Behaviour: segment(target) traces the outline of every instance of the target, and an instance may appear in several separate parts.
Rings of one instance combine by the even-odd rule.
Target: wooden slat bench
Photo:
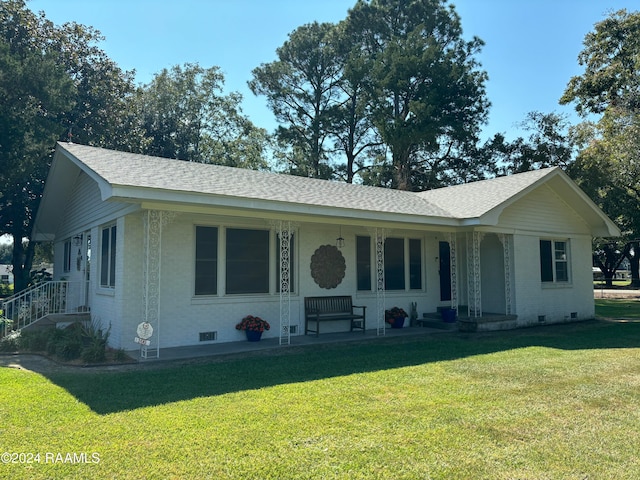
[[[321,322],[327,321],[350,320],[350,331],[356,329],[360,329],[365,333],[366,323],[366,306],[360,306],[352,305],[352,296],[326,296],[322,297],[304,297],[305,313],[305,336],[310,332],[319,335],[319,326]],[[315,322],[315,330],[309,328],[311,322]],[[353,313],[356,308],[361,310],[361,314]]]

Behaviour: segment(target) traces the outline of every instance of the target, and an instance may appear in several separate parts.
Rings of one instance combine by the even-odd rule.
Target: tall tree
[[[204,68],[196,64],[186,64],[182,66],[177,65],[169,69],[164,69],[156,75],[150,83],[140,89],[137,99],[138,112],[148,144],[144,149],[144,153],[183,160],[214,163],[247,168],[268,169],[265,152],[269,141],[265,130],[255,127],[241,111],[240,104],[242,98],[239,93],[223,94],[224,78],[218,67]]]
[[[626,239],[631,245],[626,254],[630,261],[634,285],[640,286],[640,216],[638,208],[640,195],[640,12],[629,12],[620,9],[595,25],[594,30],[585,36],[584,47],[579,56],[579,63],[585,67],[584,73],[571,79],[560,101],[564,104],[575,103],[576,109],[581,115],[598,114],[601,118],[595,123],[585,123],[581,130],[581,141],[583,146],[576,162],[575,170],[580,176],[581,186],[594,195],[606,213],[620,225]]]
[[[72,107],[75,93],[74,85],[58,61],[58,55],[47,42],[55,32],[54,26],[41,15],[37,16],[28,10],[22,0],[0,2],[0,96],[3,106],[0,116],[0,234],[10,234],[13,240],[12,262],[16,292],[22,290],[27,284],[34,253],[33,242],[24,246],[22,239],[30,235],[31,221],[38,204],[48,166],[46,159],[57,139],[63,131],[62,121],[65,113]]]
[[[576,150],[570,126],[566,116],[554,113],[543,113],[535,111],[528,113],[524,121],[520,123],[520,127],[530,134],[526,137],[519,137],[512,141],[507,141],[503,134],[496,134],[478,149],[481,157],[493,158],[497,163],[496,173],[504,175],[523,172],[553,166],[559,166],[566,170],[570,168],[574,160]]]
[[[437,160],[445,159],[454,161],[463,157],[465,150],[477,143],[480,126],[486,121],[488,104],[485,95],[486,73],[480,70],[474,57],[484,43],[477,37],[469,41],[463,40],[460,19],[453,6],[447,6],[443,0],[358,0],[348,17],[350,31],[361,39],[361,50],[365,56],[368,74],[367,91],[372,122],[391,152],[395,187],[401,189],[428,188],[430,185],[416,185],[414,179],[416,175],[435,168],[443,168]]]
[[[41,195],[56,140],[78,139],[84,143],[116,148],[135,144],[136,132],[127,109],[127,96],[133,93],[132,73],[122,72],[96,44],[102,40],[101,35],[92,28],[73,23],[56,26],[41,13],[35,14],[29,10],[23,0],[4,0],[0,4],[0,95],[3,99],[3,109],[0,113],[0,213],[0,233],[9,233],[13,238],[13,270],[17,292],[27,286],[35,249],[33,242],[23,243],[22,239],[30,237],[32,220]]]
[[[366,58],[363,54],[358,36],[349,31],[348,22],[343,21],[334,29],[332,37],[335,43],[336,56],[335,60],[341,68],[341,75],[335,85],[337,92],[336,103],[328,108],[329,117],[327,129],[334,142],[336,152],[344,154],[345,163],[338,162],[336,166],[336,173],[348,183],[352,183],[356,175],[365,176],[375,158],[384,155],[384,145],[373,124],[369,112],[366,85],[368,75]]]
[[[280,124],[275,134],[281,145],[288,145],[290,149],[287,157],[291,173],[307,176],[323,178],[329,178],[334,175],[330,163],[332,150],[328,140],[330,132],[331,113],[338,101],[339,93],[336,87],[342,75],[342,65],[336,60],[337,56],[334,28],[334,24],[314,22],[300,27],[293,31],[286,42],[276,50],[278,60],[260,66],[253,70],[253,78],[248,84],[254,94],[266,96],[269,107]]]
[[[563,105],[574,102],[577,112],[584,115],[592,113],[598,114],[603,113],[610,107],[620,108],[636,112],[640,111],[640,12],[630,12],[623,9],[613,13],[595,25],[594,30],[586,35],[583,43],[584,47],[578,57],[579,64],[585,67],[584,73],[571,79],[560,101]]]

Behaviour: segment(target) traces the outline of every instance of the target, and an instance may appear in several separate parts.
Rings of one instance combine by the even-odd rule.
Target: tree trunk
[[[14,293],[19,293],[27,288],[30,280],[30,274],[35,252],[34,246],[35,246],[34,242],[28,241],[26,249],[25,249],[20,235],[13,234],[13,250],[12,263],[14,279]]]
[[[640,288],[640,250],[639,252],[640,243],[634,242],[632,244],[634,255],[627,255],[628,260],[629,259],[631,275],[631,287]]]

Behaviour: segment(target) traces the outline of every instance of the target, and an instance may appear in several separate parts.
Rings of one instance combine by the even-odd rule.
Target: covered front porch
[[[302,335],[292,336],[289,344],[281,345],[278,338],[264,338],[258,342],[239,341],[213,344],[160,348],[158,357],[141,358],[139,349],[125,351],[128,355],[144,363],[167,362],[181,360],[239,355],[250,353],[260,353],[269,354],[269,351],[283,349],[292,349],[314,347],[331,344],[344,344],[382,341],[414,337],[429,341],[429,337],[445,333],[443,329],[418,327],[409,327],[400,329],[387,329],[385,336],[379,336],[375,330],[367,330],[365,334],[349,332],[327,333],[317,337],[313,335]]]

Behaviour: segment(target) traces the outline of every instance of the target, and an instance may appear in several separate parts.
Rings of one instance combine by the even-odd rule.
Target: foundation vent
[[[570,318],[573,319],[577,319],[578,317],[578,313],[576,312],[571,312],[570,314]]]
[[[289,333],[292,334],[297,334],[297,325],[290,325],[289,328]]]
[[[543,323],[546,321],[546,315],[539,315],[538,318],[538,322]]]
[[[204,341],[213,341],[217,340],[217,331],[212,331],[210,332],[200,332],[199,335],[199,341],[203,342]]]

